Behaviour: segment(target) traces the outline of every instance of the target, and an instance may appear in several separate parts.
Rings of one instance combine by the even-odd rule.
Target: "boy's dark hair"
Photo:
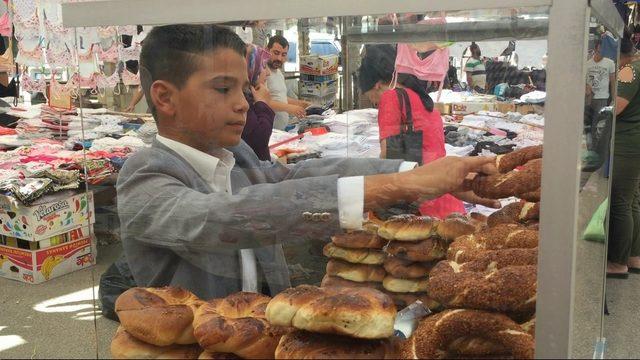
[[[271,37],[270,38],[267,46],[270,50],[276,42],[277,43],[283,47],[284,48],[285,48],[289,47],[289,43],[287,39],[284,37],[280,35],[275,35]]]
[[[158,120],[155,108],[150,95],[150,89],[153,82],[159,80],[165,80],[180,88],[185,84],[188,79],[200,66],[196,55],[201,55],[222,48],[232,49],[244,58],[246,51],[246,46],[239,36],[227,28],[210,24],[195,25],[177,24],[153,28],[146,37],[142,47],[140,58],[140,65],[141,85],[149,107],[156,121]]]

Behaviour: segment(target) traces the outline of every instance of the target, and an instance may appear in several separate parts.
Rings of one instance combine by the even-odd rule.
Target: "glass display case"
[[[425,283],[410,280],[419,290],[393,287],[380,261],[358,262],[332,238],[346,230],[366,232],[370,223],[362,229],[362,209],[370,210],[367,219],[382,228],[389,216],[406,212],[445,218],[453,212],[478,213],[483,220],[495,210],[450,198],[445,205],[428,202],[460,187],[442,185],[456,176],[449,166],[436,160],[444,156],[499,155],[532,145],[545,144],[542,165],[541,190],[539,224],[518,224],[518,231],[539,231],[537,254],[536,292],[523,305],[536,304],[534,313],[514,315],[507,306],[504,311],[524,324],[535,317],[535,358],[602,357],[606,239],[591,242],[585,231],[598,209],[607,208],[612,138],[615,125],[615,93],[594,96],[602,87],[587,61],[602,50],[602,36],[610,36],[616,54],[623,25],[609,1],[507,0],[463,1],[368,1],[366,5],[343,1],[185,1],[178,3],[165,0],[63,2],[62,22],[72,32],[77,54],[85,54],[94,32],[112,36],[119,51],[116,59],[100,70],[102,84],[77,81],[79,104],[88,98],[117,109],[128,129],[145,127],[149,143],[127,158],[117,180],[117,208],[125,254],[135,279],[145,286],[183,286],[206,300],[245,290],[275,295],[291,285],[320,285],[330,275],[358,283],[376,283],[388,293],[420,293],[426,304]],[[166,24],[211,24],[233,27],[243,40],[264,47],[269,36],[289,33],[295,23],[300,70],[283,75],[278,66],[288,61],[286,54],[271,52],[268,66],[259,48],[252,47],[247,59],[261,70],[270,69],[268,78],[240,79],[247,72],[243,43],[228,39],[223,52],[211,47],[221,34],[178,27],[183,33],[161,33],[156,28]],[[271,165],[259,162],[249,148],[234,147],[249,120],[243,113],[255,111],[260,100],[285,116],[285,126],[272,132],[260,145]],[[394,155],[391,144],[398,131],[409,112],[392,110],[407,100],[399,89],[405,89],[414,119],[429,118],[405,147],[417,148],[417,158]],[[408,170],[421,179],[433,176],[411,170],[415,159],[427,169],[440,169],[437,183],[414,187],[374,175]],[[120,112],[138,91],[153,117]],[[97,321],[97,339],[111,339],[116,327]],[[339,54],[313,55],[320,38]],[[336,275],[363,271],[339,267],[348,262],[355,262],[368,276]],[[402,261],[418,263],[445,259],[445,252],[436,257]],[[403,75],[409,73],[421,81],[416,91]],[[270,99],[260,89],[261,81],[270,85]],[[318,115],[298,114],[314,104]],[[413,64],[408,71],[397,69],[401,60]],[[98,340],[98,355],[107,354],[104,341]],[[82,58],[76,57],[75,73],[82,74]],[[130,46],[121,45],[123,32],[130,37]],[[114,74],[120,74],[115,84],[105,81]],[[381,248],[366,254],[386,256]],[[129,120],[137,117],[144,118],[143,125]],[[276,40],[272,48],[288,48]],[[90,122],[91,112],[78,115]],[[519,200],[501,199],[504,206]],[[395,249],[397,258],[408,251]],[[425,67],[439,70],[425,75]],[[483,48],[483,59],[474,49]],[[376,161],[381,156],[396,160]],[[424,189],[433,184],[433,194]],[[491,304],[477,307],[493,309]]]

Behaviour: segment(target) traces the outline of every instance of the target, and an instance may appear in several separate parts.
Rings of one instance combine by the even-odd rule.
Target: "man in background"
[[[593,57],[587,61],[587,98],[590,99],[587,106],[585,117],[587,122],[585,125],[591,129],[589,134],[592,139],[596,130],[598,115],[603,107],[608,106],[610,97],[614,92],[616,67],[615,63],[610,59],[603,56],[601,50],[601,41],[597,39],[595,45]]]
[[[305,108],[312,104],[308,102],[287,97],[287,90],[283,70],[284,63],[286,62],[289,45],[288,41],[282,35],[275,35],[269,39],[268,45],[268,49],[271,53],[271,57],[268,63],[271,73],[267,80],[267,86],[270,92],[272,100],[269,106],[277,113],[274,122],[274,129],[284,130],[289,123],[289,115],[299,118],[304,118],[306,114]]]

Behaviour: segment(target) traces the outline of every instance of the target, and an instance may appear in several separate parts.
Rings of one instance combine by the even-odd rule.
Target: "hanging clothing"
[[[449,67],[449,49],[445,48],[435,49],[430,55],[423,59],[420,58],[417,51],[408,44],[398,44],[397,49],[397,53],[395,66],[396,72],[401,73],[411,74],[422,80],[429,81],[435,81],[442,82],[447,74]]]

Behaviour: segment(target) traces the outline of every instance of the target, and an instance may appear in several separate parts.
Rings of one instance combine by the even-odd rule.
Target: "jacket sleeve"
[[[400,161],[334,160],[333,166],[328,159],[305,162],[291,169],[275,165],[271,168],[260,168],[267,179],[273,173],[268,182],[243,187],[233,195],[221,192],[206,194],[190,188],[184,182],[185,165],[173,156],[160,157],[138,156],[144,154],[137,154],[125,163],[117,183],[118,208],[122,229],[123,241],[138,241],[157,247],[167,248],[177,252],[191,251],[214,252],[222,248],[226,250],[261,247],[270,244],[291,241],[305,241],[327,236],[339,229],[337,189],[337,181],[340,176],[361,175],[372,173],[397,171]],[[313,221],[302,215],[306,212],[327,214],[324,221]]]

